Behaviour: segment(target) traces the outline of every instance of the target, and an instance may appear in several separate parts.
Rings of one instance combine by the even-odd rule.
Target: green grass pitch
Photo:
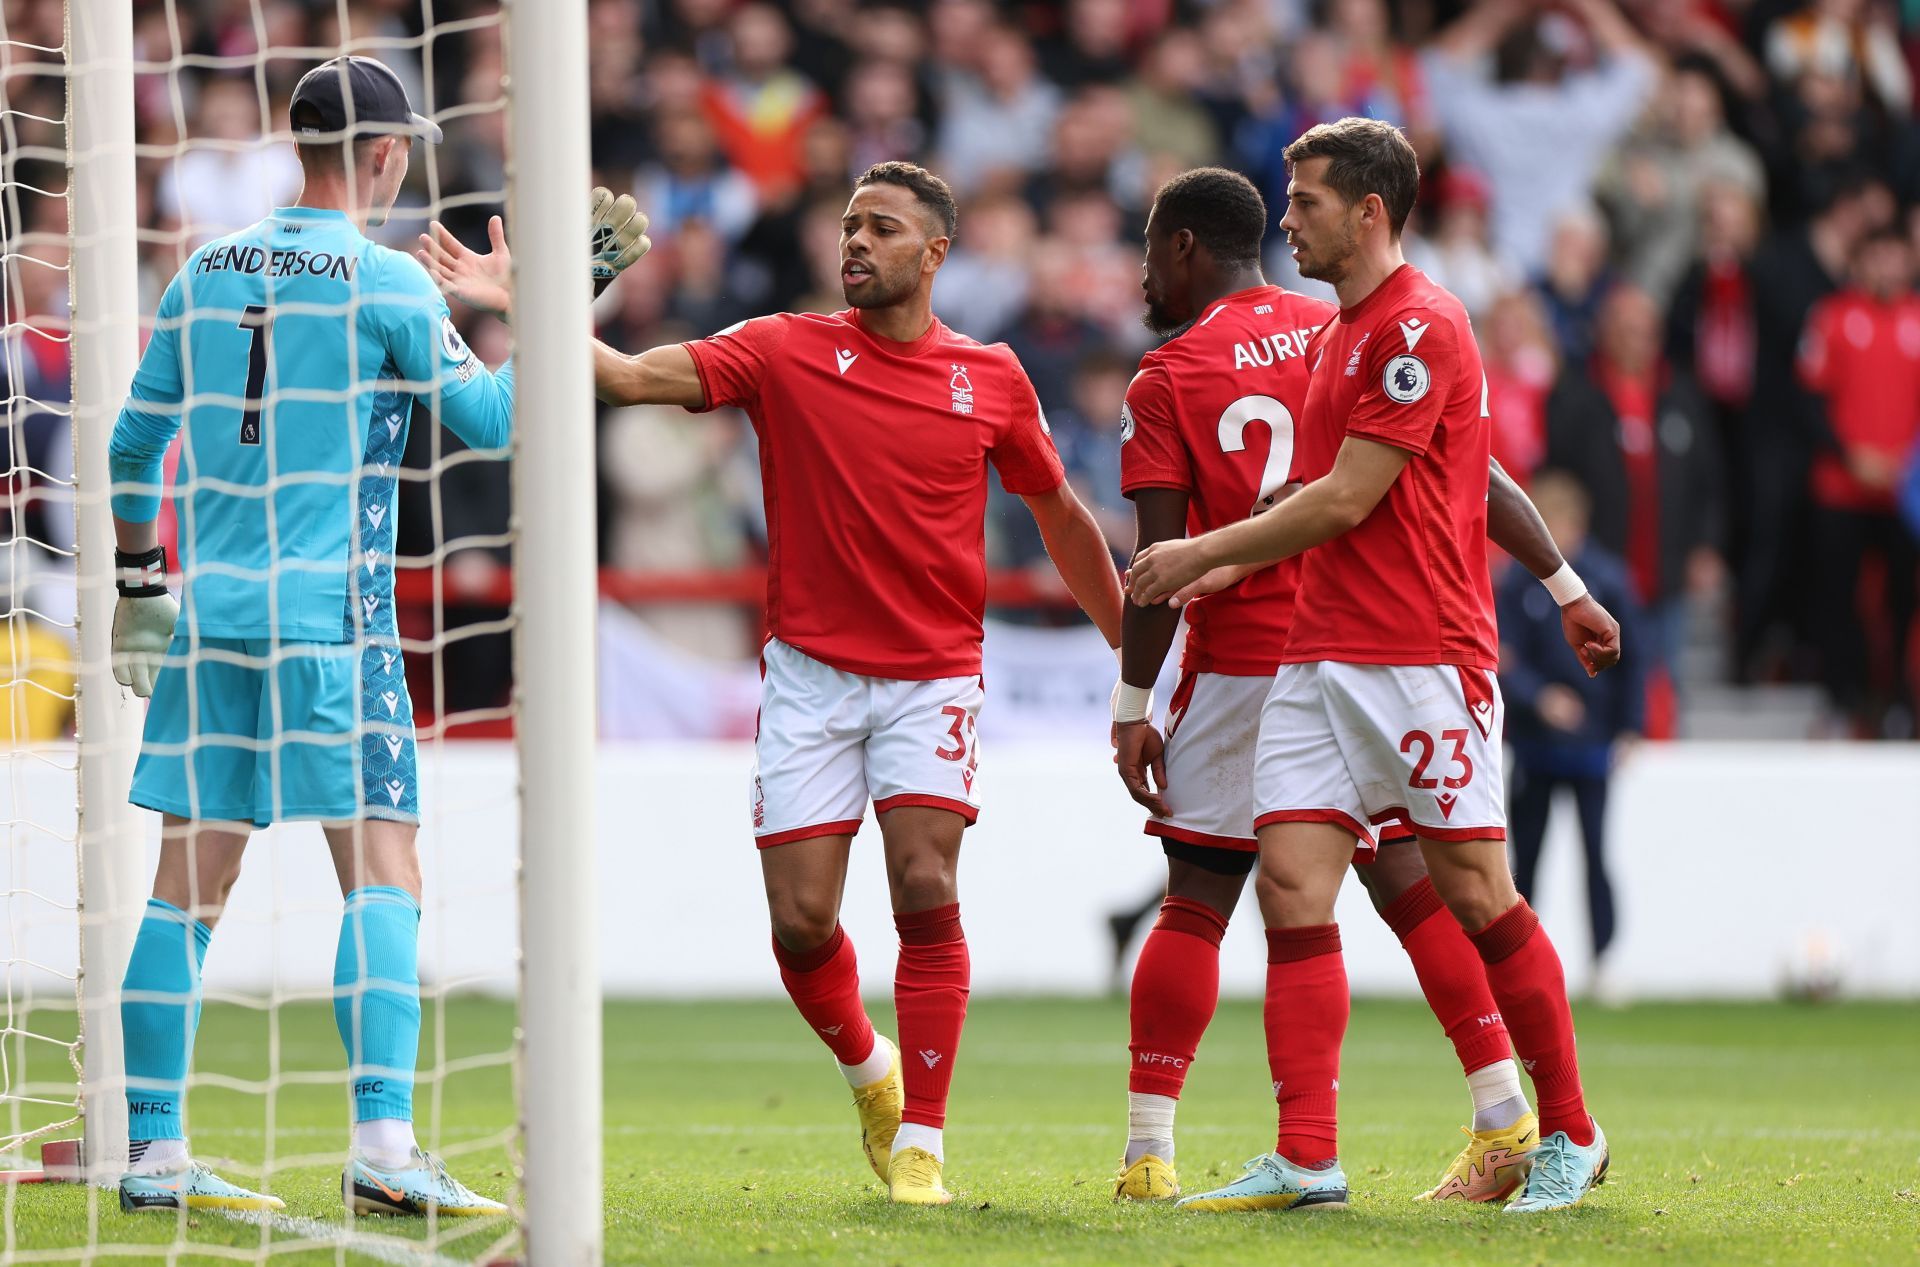
[[[1583,1009],[1578,1017],[1589,1096],[1614,1145],[1612,1178],[1576,1212],[1521,1221],[1488,1209],[1411,1204],[1456,1148],[1467,1094],[1439,1028],[1416,1002],[1357,1002],[1342,1077],[1343,1159],[1355,1191],[1351,1210],[1304,1215],[1201,1216],[1111,1203],[1109,1183],[1122,1142],[1126,1023],[1118,1000],[976,1000],[954,1082],[947,1179],[961,1197],[947,1210],[892,1209],[861,1159],[848,1098],[824,1051],[783,1002],[610,1004],[606,1013],[607,1260],[612,1263],[697,1264],[781,1263],[991,1267],[1316,1263],[1920,1263],[1920,1009],[1910,1004],[1644,1006],[1620,1012]],[[303,1005],[280,1012],[281,1069],[303,1072],[274,1098],[275,1154],[313,1160],[273,1174],[302,1235],[325,1239],[341,1224],[332,1151],[344,1138],[345,1094],[324,1075],[342,1061],[327,1009]],[[1197,1061],[1180,1114],[1180,1173],[1189,1191],[1227,1177],[1273,1138],[1257,1003],[1223,1005]],[[487,1193],[506,1191],[510,1072],[488,1066],[450,1074],[425,1122],[447,1145],[480,1145],[456,1157],[455,1171]],[[421,1224],[365,1220],[352,1234],[389,1237],[272,1255],[274,1263],[450,1263],[468,1260],[499,1233],[498,1226],[428,1246]],[[265,1103],[259,1095],[206,1084],[191,1099],[196,1152],[257,1165],[265,1154]],[[68,1185],[17,1188],[1,1258],[87,1241],[88,1194]],[[200,1071],[246,1080],[267,1073],[268,1022],[261,1013],[211,1006],[202,1029]],[[468,999],[445,1008],[446,1053],[456,1060],[507,1046],[511,1009]],[[122,1216],[106,1193],[96,1209],[100,1241],[154,1245],[132,1261],[231,1262],[189,1250],[163,1260],[176,1220]],[[184,1230],[189,1243],[258,1249],[262,1230],[201,1213]]]

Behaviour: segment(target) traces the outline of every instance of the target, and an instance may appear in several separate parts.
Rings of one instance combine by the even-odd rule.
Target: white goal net
[[[153,0],[0,0],[0,419],[7,446],[0,507],[6,598],[4,854],[0,874],[0,1261],[595,1262],[599,1254],[599,1032],[591,871],[592,646],[592,413],[585,350],[585,84],[553,68],[584,63],[585,0]],[[378,59],[445,134],[442,144],[417,144],[391,218],[366,236],[406,252],[432,219],[484,250],[488,215],[507,215],[516,251],[519,330],[455,304],[447,339],[496,369],[512,355],[520,400],[540,392],[538,449],[470,447],[438,423],[439,389],[417,382],[415,404],[373,421],[374,442],[332,483],[364,512],[350,538],[349,610],[392,591],[390,616],[348,621],[353,653],[389,647],[388,713],[411,697],[418,756],[421,1026],[412,1108],[419,1143],[473,1190],[508,1203],[506,1217],[355,1219],[343,1209],[340,1176],[356,1111],[334,1003],[343,896],[318,823],[286,820],[255,832],[205,953],[200,1014],[180,1110],[193,1157],[233,1183],[282,1199],[282,1211],[123,1211],[115,1188],[128,1156],[120,990],[160,857],[161,815],[127,804],[147,706],[112,681],[108,650],[114,601],[112,496],[141,490],[109,481],[106,445],[168,284],[193,252],[294,202],[302,183],[287,107],[299,76],[342,52]],[[204,637],[168,670],[191,682],[192,737],[175,746],[192,805],[213,803],[198,761],[233,670],[266,682],[256,752],[277,772],[312,735],[277,727],[287,642],[238,650]],[[274,464],[259,489],[233,489],[170,445],[157,527],[177,594],[197,490],[281,504],[313,474]],[[279,421],[316,394],[267,374],[245,402],[275,455]],[[267,593],[300,580],[277,542],[312,530],[268,509]],[[355,711],[337,746],[371,756],[402,732]],[[578,116],[577,143],[515,145]],[[344,420],[369,392],[343,383],[331,399]],[[520,865],[527,822],[540,823],[540,864]],[[359,288],[335,317],[354,328],[362,301]],[[530,71],[510,94],[509,57]],[[355,772],[364,806],[380,791]],[[276,818],[302,814],[275,796]]]

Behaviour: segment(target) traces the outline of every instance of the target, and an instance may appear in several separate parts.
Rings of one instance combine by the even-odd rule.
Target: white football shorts
[[[1370,842],[1373,828],[1398,818],[1424,838],[1445,841],[1506,838],[1505,796],[1501,744],[1505,709],[1494,674],[1485,670],[1447,665],[1399,666],[1322,661],[1281,665],[1263,708],[1254,774],[1255,826],[1299,820],[1340,823]]]
[[[979,675],[918,681],[863,676],[833,668],[774,638],[762,650],[762,697],[755,740],[756,761],[751,786],[751,811],[756,844],[763,848],[815,837],[856,833],[870,798],[878,814],[900,806],[925,806],[956,811],[971,825],[978,815],[976,722],[984,693]]]

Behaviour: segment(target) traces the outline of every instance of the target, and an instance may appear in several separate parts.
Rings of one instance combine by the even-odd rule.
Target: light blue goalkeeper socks
[[[157,899],[150,899],[127,967],[121,1007],[129,1118],[128,1133],[132,1141],[184,1139],[182,1104],[193,1042],[201,1014],[201,973],[212,930],[178,908]]]
[[[337,1026],[347,1053],[356,1122],[390,1118],[410,1119],[421,1022],[417,960],[420,907],[403,888],[370,885],[349,893],[343,914],[334,975],[334,1007]]]

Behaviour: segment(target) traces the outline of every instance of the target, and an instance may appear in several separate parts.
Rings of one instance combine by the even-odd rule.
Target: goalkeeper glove
[[[591,267],[596,298],[623,271],[644,255],[652,245],[646,234],[649,218],[638,209],[633,196],[624,194],[616,198],[605,186],[593,189],[591,208]]]
[[[118,595],[112,627],[111,648],[114,678],[120,685],[131,687],[137,697],[149,697],[171,640],[179,608],[166,586],[166,558],[163,546],[134,555],[115,550]]]

